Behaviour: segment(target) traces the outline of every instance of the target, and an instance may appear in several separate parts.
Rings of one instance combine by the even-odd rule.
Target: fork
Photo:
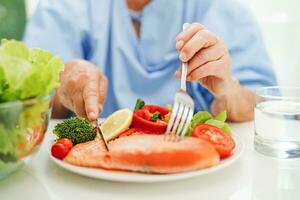
[[[182,63],[181,85],[181,87],[179,91],[175,94],[174,103],[167,129],[165,133],[165,140],[168,141],[178,141],[183,137],[184,137],[186,133],[190,123],[193,117],[194,111],[194,102],[190,95],[187,93],[186,82],[187,72],[186,63]],[[183,27],[183,32],[189,25],[190,24],[184,22]]]

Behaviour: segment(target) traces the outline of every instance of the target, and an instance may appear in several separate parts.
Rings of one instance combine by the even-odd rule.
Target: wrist
[[[230,89],[230,92],[224,93],[225,94],[219,96],[215,96],[215,98],[211,106],[211,110],[214,115],[215,115],[222,111],[226,110],[227,112],[228,120],[238,122],[252,120],[254,115],[254,106],[255,96],[253,92],[245,88],[240,85],[238,80],[234,80],[231,84],[232,89]]]
[[[231,78],[224,81],[222,85],[222,89],[219,93],[215,93],[214,95],[215,99],[222,99],[222,100],[230,98],[232,96],[233,96],[238,93],[241,89],[240,83],[239,82],[237,78],[231,77]]]

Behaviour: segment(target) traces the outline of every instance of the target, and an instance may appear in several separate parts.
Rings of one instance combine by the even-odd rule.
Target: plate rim
[[[221,160],[219,164],[215,166],[209,168],[186,172],[170,174],[152,174],[133,172],[121,171],[117,171],[107,170],[99,168],[92,168],[76,166],[65,162],[61,160],[57,159],[51,155],[50,149],[54,139],[53,134],[47,144],[47,148],[48,154],[53,162],[63,169],[76,174],[90,178],[111,181],[117,182],[140,183],[147,183],[164,182],[178,180],[182,180],[186,179],[200,176],[208,174],[222,170],[226,168],[231,165],[239,159],[243,153],[245,149],[244,143],[241,139],[237,134],[233,133],[232,135],[236,145],[235,149],[232,155],[228,158],[224,160]]]

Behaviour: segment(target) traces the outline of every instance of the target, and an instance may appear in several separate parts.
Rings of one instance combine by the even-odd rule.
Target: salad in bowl
[[[58,85],[59,72],[63,67],[62,61],[51,53],[47,51],[37,48],[28,49],[22,42],[12,40],[2,40],[0,48],[0,179],[18,169],[29,160],[33,152],[37,150],[41,143],[44,137],[44,133],[46,132],[51,110],[51,99],[53,95],[53,91]]]

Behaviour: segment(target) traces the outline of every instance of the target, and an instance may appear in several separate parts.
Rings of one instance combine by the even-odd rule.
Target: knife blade
[[[106,139],[101,128],[100,124],[98,119],[96,119],[93,123],[95,128],[97,132],[100,136],[104,142],[105,147],[107,151],[109,151],[108,144]]]

